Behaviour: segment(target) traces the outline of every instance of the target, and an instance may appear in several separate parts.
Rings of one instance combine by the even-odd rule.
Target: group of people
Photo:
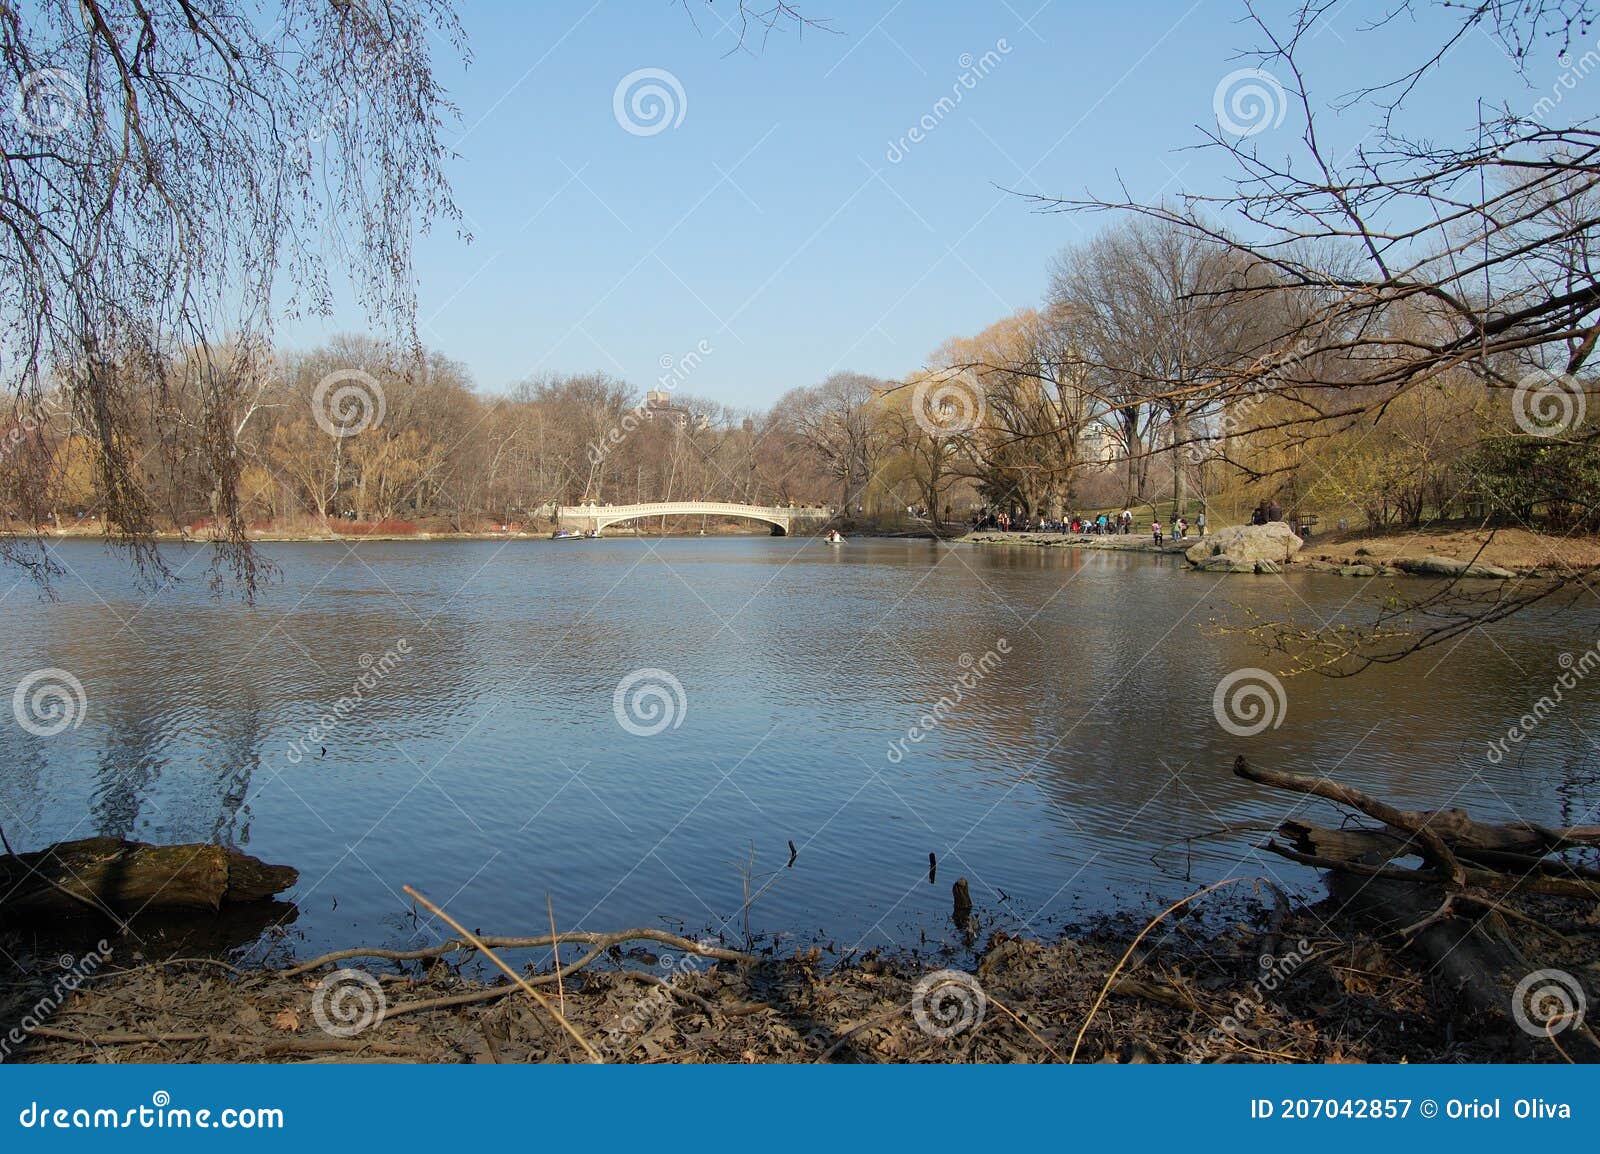
[[[1172,540],[1179,542],[1186,541],[1190,526],[1186,518],[1181,516],[1172,523]],[[1151,530],[1154,543],[1158,546],[1163,545],[1165,538],[1165,527],[1159,519],[1154,519],[1151,524]],[[1197,514],[1196,527],[1199,535],[1204,537],[1206,529],[1206,517],[1203,511]]]
[[[1271,502],[1264,501],[1259,503],[1252,512],[1251,525],[1262,525],[1272,522],[1282,521],[1284,511],[1282,505],[1274,498]]]
[[[976,529],[997,529],[1003,532],[1022,531],[1058,532],[1076,535],[1127,535],[1132,533],[1135,517],[1129,508],[1116,514],[1070,515],[1061,519],[1014,517],[1006,511],[987,511],[975,521]],[[1187,518],[1179,516],[1170,526],[1173,541],[1186,541],[1191,526]],[[1166,538],[1166,526],[1158,519],[1151,522],[1151,531],[1156,544],[1161,545]],[[1199,535],[1204,536],[1206,531],[1206,516],[1203,511],[1197,514],[1195,525]]]
[[[1065,530],[1074,534],[1127,534],[1131,532],[1134,517],[1130,510],[1126,509],[1113,517],[1103,513],[1093,517],[1085,517],[1073,516],[1066,519]]]

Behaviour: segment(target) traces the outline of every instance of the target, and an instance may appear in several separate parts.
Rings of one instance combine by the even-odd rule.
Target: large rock
[[[1237,526],[1221,530],[1200,540],[1186,551],[1185,556],[1191,565],[1210,572],[1277,572],[1303,545],[1302,539],[1294,533],[1286,522],[1277,521],[1261,525]]]
[[[1220,554],[1213,557],[1206,558],[1195,565],[1198,570],[1205,572],[1247,573],[1254,573],[1258,563],[1234,558]]]
[[[1394,567],[1411,574],[1444,578],[1463,578],[1506,580],[1517,576],[1511,570],[1485,563],[1465,561],[1433,555],[1428,555],[1420,558],[1396,558],[1392,563]]]

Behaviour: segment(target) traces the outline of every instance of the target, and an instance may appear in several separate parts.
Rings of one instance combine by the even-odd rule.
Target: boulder
[[[1349,577],[1376,577],[1379,571],[1371,565],[1359,563],[1342,566],[1338,571],[1341,575]]]
[[[1294,533],[1286,522],[1277,521],[1261,525],[1236,526],[1224,529],[1202,539],[1185,551],[1185,555],[1190,564],[1208,571],[1241,572],[1278,572],[1278,568],[1259,570],[1257,565],[1263,561],[1281,568],[1303,545],[1302,539]],[[1232,564],[1227,566],[1217,563],[1224,557]]]
[[[1417,558],[1396,558],[1392,563],[1394,567],[1409,574],[1452,579],[1463,578],[1506,580],[1516,576],[1513,572],[1501,567],[1478,562],[1470,562],[1433,555]]]
[[[1254,573],[1256,569],[1256,562],[1249,561],[1224,555],[1218,555],[1213,557],[1208,557],[1193,566],[1197,569],[1204,572],[1247,573]]]

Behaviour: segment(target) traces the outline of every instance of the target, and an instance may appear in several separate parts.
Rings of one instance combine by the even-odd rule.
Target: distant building
[[[1080,459],[1092,468],[1109,469],[1123,458],[1121,439],[1117,431],[1102,421],[1095,420],[1086,425],[1080,437],[1079,450]]]
[[[673,403],[672,394],[666,390],[650,390],[646,392],[643,413],[645,419],[652,422],[673,422],[681,429],[687,429],[692,425],[698,429],[706,427],[707,422],[704,417],[697,417],[688,409]]]

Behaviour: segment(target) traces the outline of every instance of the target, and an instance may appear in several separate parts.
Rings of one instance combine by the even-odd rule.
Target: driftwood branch
[[[480,936],[476,939],[489,949],[534,949],[566,944],[586,944],[594,947],[576,962],[561,968],[563,977],[581,969],[610,948],[632,941],[653,941],[689,953],[718,960],[747,964],[759,960],[750,954],[708,945],[658,929],[636,928],[614,933],[575,931],[529,937]],[[473,952],[476,947],[461,939],[449,939],[432,946],[409,950],[357,947],[331,952],[283,970],[284,976],[297,976],[337,962],[359,958],[398,961],[428,960],[459,952]],[[531,979],[536,984],[554,982],[554,972]]]
[[[1277,829],[1291,844],[1270,840],[1262,847],[1302,864],[1366,877],[1443,886],[1454,891],[1475,888],[1499,892],[1515,891],[1600,900],[1600,880],[1584,875],[1591,872],[1567,863],[1542,861],[1544,854],[1600,841],[1600,830],[1593,826],[1554,830],[1528,823],[1497,825],[1476,822],[1460,809],[1423,812],[1401,810],[1354,787],[1330,779],[1252,766],[1241,756],[1234,761],[1234,774],[1251,781],[1344,804],[1384,823],[1386,829],[1325,829],[1297,819],[1284,820]],[[1432,868],[1414,869],[1387,864],[1414,851]],[[1482,867],[1512,856],[1515,873]]]
[[[1430,824],[1434,815],[1420,815],[1400,810],[1355,788],[1331,779],[1252,767],[1241,755],[1234,763],[1234,774],[1258,783],[1321,797],[1359,810],[1391,826],[1404,830],[1418,841],[1421,855],[1457,886],[1465,884],[1465,869],[1439,832]]]

